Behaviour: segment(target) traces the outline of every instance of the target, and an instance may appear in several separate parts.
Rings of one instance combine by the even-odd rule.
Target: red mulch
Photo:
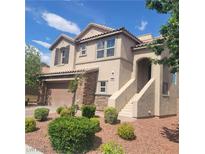
[[[99,150],[100,145],[109,141],[114,141],[122,145],[123,149],[125,150],[126,154],[179,154],[178,132],[178,117],[174,117],[162,118],[158,118],[138,119],[132,123],[135,128],[136,139],[131,141],[127,141],[122,139],[116,134],[117,128],[119,124],[113,125],[108,124],[104,123],[103,118],[100,118],[102,130],[96,134],[93,150],[89,151],[88,154],[96,154],[100,153]],[[54,118],[58,115],[54,114],[49,115],[50,120],[45,122],[37,122],[37,128],[41,128],[36,131],[31,133],[26,133],[26,144],[27,144],[46,154],[57,154],[52,148],[49,141],[47,130],[47,125],[51,120],[51,118]]]

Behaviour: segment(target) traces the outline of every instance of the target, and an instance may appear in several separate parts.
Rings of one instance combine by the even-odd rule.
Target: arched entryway
[[[140,59],[137,63],[137,91],[139,92],[145,85],[150,79],[151,77],[151,63],[150,59],[146,58],[142,58],[144,59]]]

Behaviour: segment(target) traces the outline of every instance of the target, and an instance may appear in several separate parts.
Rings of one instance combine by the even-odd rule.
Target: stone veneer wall
[[[95,101],[95,93],[97,84],[98,72],[99,71],[95,71],[93,72],[89,72],[85,74],[84,74],[83,78],[84,78],[82,82],[79,86],[77,90],[76,96],[76,100],[79,106],[82,106],[82,104],[93,104]]]
[[[108,106],[108,98],[111,96],[107,95],[96,95],[95,98],[95,103],[97,110],[102,111]]]

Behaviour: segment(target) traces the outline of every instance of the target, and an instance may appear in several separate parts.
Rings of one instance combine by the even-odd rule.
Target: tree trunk
[[[76,92],[76,90],[73,94],[72,99],[72,107],[75,103]]]

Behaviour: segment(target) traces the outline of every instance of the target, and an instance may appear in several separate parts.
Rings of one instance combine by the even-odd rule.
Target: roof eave
[[[49,48],[49,50],[53,50],[53,49],[58,43],[61,39],[64,39],[72,43],[74,43],[74,39],[70,38],[71,37],[66,36],[63,34],[59,35],[58,37],[52,44]]]

